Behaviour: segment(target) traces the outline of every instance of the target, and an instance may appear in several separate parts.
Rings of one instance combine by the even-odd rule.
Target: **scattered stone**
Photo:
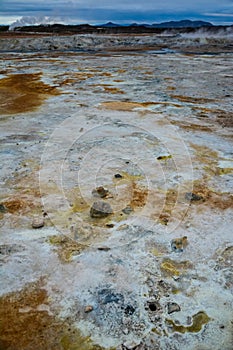
[[[165,155],[163,156],[159,156],[158,155],[157,160],[164,160],[172,158],[172,155]]]
[[[122,211],[123,213],[129,215],[133,210],[131,206],[126,206]]]
[[[108,288],[103,288],[103,289],[98,291],[98,295],[99,303],[103,305],[109,304],[112,303],[119,304],[119,305],[123,304],[124,300],[124,298],[123,294],[119,293],[117,293]]]
[[[97,249],[100,251],[109,251],[111,248],[103,246],[104,247],[98,247]]]
[[[102,186],[101,186],[99,187],[98,187],[92,191],[93,196],[97,197],[104,198],[109,194],[109,191]]]
[[[106,217],[111,214],[113,213],[113,211],[109,203],[107,203],[103,201],[96,201],[98,202],[94,202],[90,210],[90,216],[93,218],[102,218]]]
[[[171,243],[171,247],[172,251],[179,253],[179,252],[183,252],[184,248],[186,247],[188,243],[187,236],[183,236],[182,238],[177,238],[172,240]]]
[[[114,226],[114,224],[113,223],[110,223],[106,224],[106,227],[111,228],[115,227]]]
[[[44,225],[44,219],[41,217],[35,217],[32,222],[32,227],[35,228],[42,228]]]
[[[93,306],[89,305],[86,306],[84,311],[86,312],[84,313],[88,313],[92,311],[93,311]]]
[[[141,343],[139,342],[137,343],[133,341],[134,342],[128,341],[123,344],[122,345],[122,350],[139,350],[140,345]]]
[[[174,312],[177,312],[181,310],[180,306],[176,303],[172,302],[169,302],[167,305],[168,314],[170,314]]]
[[[118,173],[113,176],[118,179],[120,179],[124,177],[120,174]]]
[[[0,204],[0,213],[5,213],[7,211],[6,208],[3,204]]]
[[[132,305],[128,305],[126,306],[124,311],[127,316],[132,315],[134,314],[135,310],[135,309]]]
[[[190,202],[195,201],[199,201],[204,199],[203,196],[196,194],[192,192],[187,192],[185,195],[185,199],[188,200],[192,201]]]
[[[167,226],[169,222],[170,216],[171,215],[164,213],[166,214],[161,214],[159,217],[159,222],[164,225]]]

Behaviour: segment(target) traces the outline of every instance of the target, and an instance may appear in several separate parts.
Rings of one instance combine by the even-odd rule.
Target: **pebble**
[[[109,251],[111,248],[103,246],[101,247],[96,248],[100,251]]]
[[[123,213],[128,215],[129,214],[134,210],[130,207],[132,206],[129,206],[125,207],[122,211]]]
[[[93,311],[93,306],[89,305],[86,306],[84,311],[86,312],[84,313],[88,313],[92,311]]]
[[[32,227],[35,228],[42,228],[44,226],[44,222],[43,218],[39,217],[35,217],[32,222]]]
[[[137,350],[137,349],[140,345],[142,343],[138,342],[133,342],[135,341],[131,342],[133,341],[128,341],[122,344],[123,345],[122,349],[125,350]]]
[[[120,174],[118,173],[113,176],[118,179],[120,179],[124,177]]]
[[[114,226],[114,224],[113,223],[110,223],[106,224],[106,227],[111,228],[115,227]]]
[[[96,201],[98,202],[94,202],[90,210],[90,216],[93,218],[103,218],[113,213],[113,211],[109,203],[107,203],[103,201]]]
[[[2,204],[0,204],[0,211],[1,213],[5,213],[7,211],[4,205]]]
[[[105,198],[109,193],[109,191],[102,186],[101,186],[99,187],[98,187],[94,190],[92,192],[93,196],[97,196],[103,198]]]
[[[205,199],[200,195],[198,195],[192,192],[188,192],[185,194],[185,198],[186,200],[195,201],[199,201]]]
[[[177,312],[181,310],[180,306],[176,303],[172,302],[169,302],[167,305],[168,314],[170,314],[174,312]]]
[[[183,236],[182,238],[177,238],[172,240],[171,243],[171,247],[172,251],[177,252],[175,253],[183,252],[184,248],[186,247],[188,243],[187,236]]]

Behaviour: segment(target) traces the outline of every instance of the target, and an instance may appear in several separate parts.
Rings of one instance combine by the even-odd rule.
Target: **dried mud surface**
[[[0,275],[1,279],[0,300],[0,348],[6,350],[54,349],[63,350],[160,350],[232,349],[233,320],[232,316],[233,298],[232,270],[233,252],[232,228],[233,186],[232,119],[233,107],[232,54],[217,47],[218,54],[188,54],[142,50],[136,52],[119,50],[119,38],[112,41],[113,51],[103,51],[101,38],[95,39],[102,51],[90,52],[33,51],[33,47],[28,51],[29,45],[65,45],[65,37],[49,38],[35,36],[35,41],[26,37],[0,40],[2,51],[0,65],[1,180],[0,201]],[[96,218],[90,216],[90,207],[98,200],[108,203],[112,210],[109,214]],[[92,37],[83,36],[70,38],[77,45],[80,39],[89,48],[94,42]],[[9,52],[24,43],[25,52]],[[35,220],[41,223],[39,228],[32,228]],[[133,38],[139,46],[145,44],[137,38]],[[196,51],[201,50],[196,41]]]

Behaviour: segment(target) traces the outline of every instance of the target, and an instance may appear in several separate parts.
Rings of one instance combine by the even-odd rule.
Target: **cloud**
[[[76,18],[77,23],[100,23],[107,20],[122,22],[157,22],[165,20],[172,20],[189,18],[192,19],[214,19],[216,21],[222,21],[229,20],[233,11],[233,0],[177,0],[119,0],[115,1],[105,0],[39,0],[0,0],[2,17],[11,19],[13,15],[19,18],[25,16],[30,16],[34,17],[38,16],[59,17],[74,22]]]

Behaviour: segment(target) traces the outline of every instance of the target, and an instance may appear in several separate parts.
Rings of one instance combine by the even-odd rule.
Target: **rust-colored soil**
[[[182,102],[193,103],[203,103],[216,102],[216,100],[208,98],[202,98],[204,97],[197,98],[188,96],[178,95],[171,95],[171,97],[176,99]]]
[[[50,309],[47,292],[43,287],[43,281],[29,284],[21,291],[8,294],[0,298],[0,350],[73,350],[77,349],[82,350],[101,350],[101,347],[92,343],[89,337],[82,337],[79,331],[69,325],[69,320],[63,321],[59,320]]]
[[[145,206],[147,199],[148,193],[148,189],[147,189],[143,187],[139,187],[137,184],[133,183],[132,190],[132,198],[130,204],[131,207],[134,208],[141,207]]]
[[[132,111],[136,108],[147,108],[156,105],[170,105],[178,108],[181,106],[178,104],[167,102],[143,102],[123,101],[107,101],[102,103],[101,104],[100,106],[105,109],[113,110],[126,111]]]
[[[47,97],[57,95],[60,93],[56,88],[44,83],[40,80],[41,74],[39,73],[35,73],[33,74],[14,74],[0,80],[0,114],[7,114],[7,115],[33,111],[39,107]]]

